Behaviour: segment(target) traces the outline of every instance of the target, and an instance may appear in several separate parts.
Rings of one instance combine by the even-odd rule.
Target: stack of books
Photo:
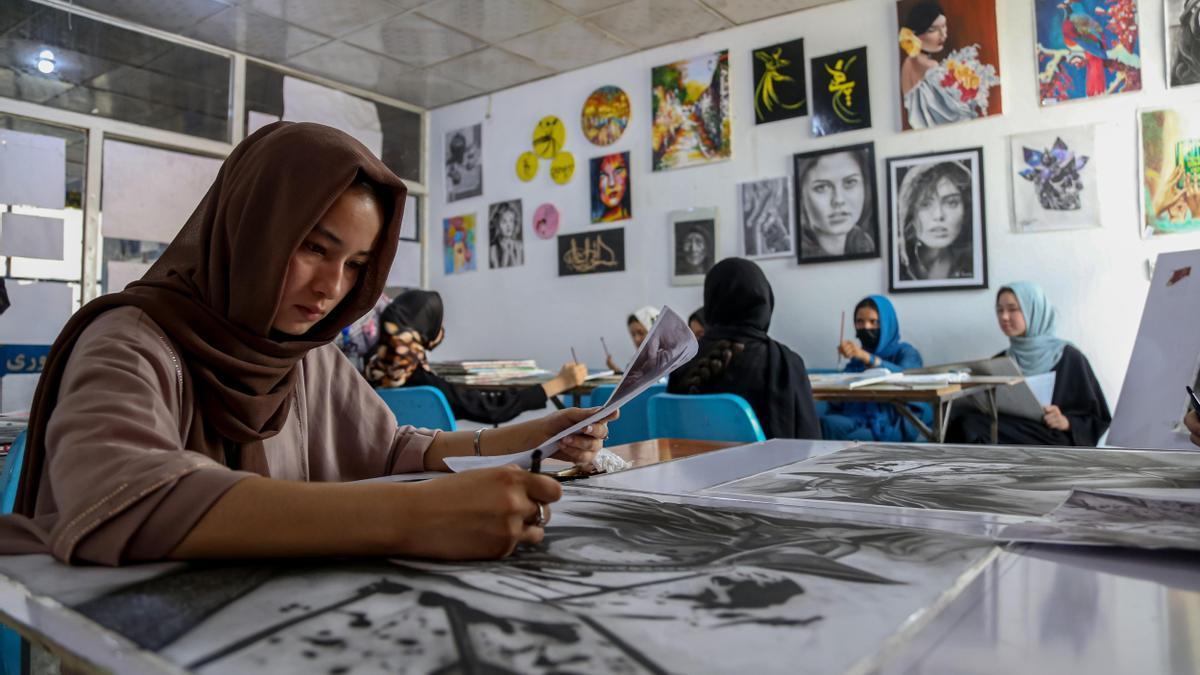
[[[538,368],[535,360],[466,360],[462,361],[433,362],[429,365],[436,374],[452,382],[466,384],[494,384],[516,379],[549,375],[549,372]]]

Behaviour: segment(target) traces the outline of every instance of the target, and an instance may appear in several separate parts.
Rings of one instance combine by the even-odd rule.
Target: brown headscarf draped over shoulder
[[[193,381],[203,438],[188,438],[188,448],[219,458],[223,444],[251,445],[277,433],[288,416],[297,379],[297,364],[309,350],[330,342],[342,329],[371,309],[381,293],[395,254],[407,188],[404,183],[363,145],[343,132],[319,124],[279,122],[263,128],[241,142],[224,162],[212,187],[169,247],[141,280],[131,284],[122,292],[105,295],[87,304],[68,321],[51,349],[34,398],[26,440],[26,456],[14,511],[33,516],[46,453],[45,434],[69,356],[83,330],[102,312],[129,304],[144,311],[163,329],[180,354]],[[286,336],[271,332],[291,255],[324,213],[349,186],[364,178],[376,186],[376,194],[384,194],[385,226],[358,284],[329,315],[300,337]]]

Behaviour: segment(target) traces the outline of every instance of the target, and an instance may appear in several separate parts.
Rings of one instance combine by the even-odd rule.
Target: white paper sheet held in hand
[[[559,441],[608,416],[656,382],[692,359],[698,353],[698,343],[686,322],[669,307],[664,306],[659,316],[609,400],[594,414],[551,438],[537,448],[522,452],[505,455],[484,457],[454,457],[444,460],[448,467],[454,472],[513,464],[526,468],[530,467],[533,450],[541,449],[547,458],[557,450]]]

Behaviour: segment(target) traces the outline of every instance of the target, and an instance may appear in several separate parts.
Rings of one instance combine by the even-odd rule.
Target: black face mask
[[[862,348],[872,353],[878,346],[881,331],[877,328],[871,329],[861,328],[856,330],[856,336],[862,344]]]

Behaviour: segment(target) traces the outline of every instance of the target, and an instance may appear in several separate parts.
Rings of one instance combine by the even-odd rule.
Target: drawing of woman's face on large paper
[[[846,234],[860,223],[866,198],[865,179],[858,161],[850,152],[841,152],[820,157],[811,167],[802,180],[802,201],[806,224],[820,234],[833,235]],[[829,255],[840,255],[845,251],[824,251]]]
[[[947,177],[943,177],[922,194],[918,195],[915,206],[914,229],[918,241],[932,249],[942,249],[952,244],[962,232],[965,214],[963,190]]]

